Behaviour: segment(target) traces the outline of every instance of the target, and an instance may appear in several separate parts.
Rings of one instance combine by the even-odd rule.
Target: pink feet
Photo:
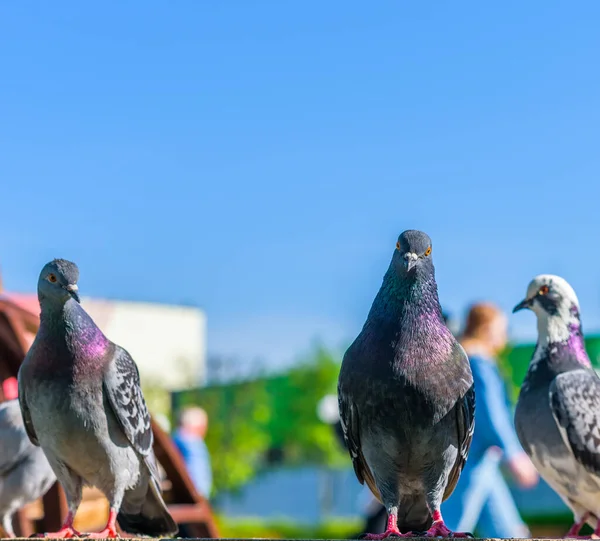
[[[424,535],[424,537],[441,537],[445,538],[449,537],[462,538],[473,538],[472,534],[465,532],[453,532],[447,528],[443,521],[440,520],[433,523],[431,527]]]
[[[109,515],[108,523],[105,529],[99,532],[89,533],[82,533],[74,529],[73,524],[73,515],[69,513],[62,528],[56,532],[38,534],[31,537],[51,539],[76,538],[96,539],[119,538],[119,535],[116,529],[116,522],[117,512],[111,509]]]
[[[413,534],[410,532],[404,534],[399,531],[397,524],[397,518],[395,514],[390,513],[388,516],[388,521],[387,528],[385,532],[381,534],[367,534],[363,536],[363,539],[374,541],[380,541],[392,537],[413,537]]]
[[[472,534],[465,532],[453,532],[447,528],[439,511],[435,511],[432,515],[434,521],[431,527],[424,535],[426,537],[441,537],[445,538],[449,537],[458,538],[473,538]]]
[[[581,536],[578,534],[592,514],[588,512],[582,516],[580,520],[574,523],[573,525],[565,535],[564,538],[573,539],[600,539],[600,522],[592,535],[588,536]]]
[[[397,528],[393,530],[388,528],[384,533],[380,534],[367,534],[362,538],[366,540],[378,541],[392,537],[415,537],[411,532],[404,534],[402,534]]]
[[[95,532],[85,535],[86,539],[99,539],[116,538],[120,537],[116,530],[116,529],[108,527],[103,530],[99,532]]]
[[[580,538],[579,533],[581,529],[586,522],[590,516],[589,512],[583,515],[579,521],[575,522],[565,535],[565,538]]]
[[[423,534],[419,534],[419,536],[427,537],[460,538],[473,538],[472,534],[465,532],[453,532],[447,528],[439,511],[432,513],[433,523],[430,529]],[[398,528],[396,515],[390,514],[388,518],[387,530],[382,534],[367,534],[362,538],[371,541],[380,541],[392,537],[398,537],[405,538],[418,536],[411,532],[405,533],[401,533]]]

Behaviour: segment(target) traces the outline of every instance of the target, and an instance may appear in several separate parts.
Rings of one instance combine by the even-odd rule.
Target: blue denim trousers
[[[530,532],[522,520],[509,488],[500,470],[501,455],[499,451],[491,448],[483,456],[479,461],[468,461],[463,471],[455,490],[451,496],[442,506],[442,515],[448,527],[454,531],[477,532],[479,537],[488,538],[523,538],[530,537]]]

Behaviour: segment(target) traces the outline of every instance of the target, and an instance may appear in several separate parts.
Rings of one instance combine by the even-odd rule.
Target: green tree
[[[262,377],[248,381],[217,385],[174,393],[173,398],[173,413],[188,405],[199,405],[207,411],[209,418],[209,427],[206,440],[211,454],[215,492],[240,488],[263,469],[266,464],[267,451],[275,449],[282,451],[286,464],[310,464],[339,466],[347,464],[347,454],[338,443],[332,426],[324,423],[318,418],[317,409],[320,400],[326,395],[336,392],[339,362],[335,355],[321,346],[316,346],[313,351],[287,373],[269,377]],[[213,361],[213,378],[222,381],[221,375],[225,375],[229,362],[225,360]]]
[[[340,367],[339,361],[332,352],[318,345],[303,361],[290,370],[286,377],[276,381],[272,394],[274,411],[269,428],[273,446],[283,449],[287,463],[304,464],[308,463],[333,466],[346,465],[345,452],[338,444],[332,426],[324,423],[318,418],[317,409],[319,402],[325,395],[336,393],[338,376]]]
[[[211,454],[211,463],[213,471],[214,491],[234,490],[240,487],[253,477],[262,463],[264,456],[270,445],[270,438],[267,428],[271,414],[269,399],[264,380],[256,380],[229,386],[217,386],[180,393],[181,398],[174,409],[178,410],[188,405],[198,405],[206,409],[209,419],[209,428],[207,433],[206,442]]]

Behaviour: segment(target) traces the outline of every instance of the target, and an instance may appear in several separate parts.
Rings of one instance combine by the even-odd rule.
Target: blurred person
[[[199,407],[186,407],[179,413],[178,426],[173,436],[173,440],[182,455],[193,483],[199,494],[209,499],[212,486],[212,472],[209,452],[204,439],[208,429],[208,416],[205,410]]]
[[[538,481],[537,471],[521,447],[514,428],[513,419],[503,381],[497,366],[496,356],[507,346],[507,318],[497,307],[489,303],[479,303],[473,305],[469,311],[461,342],[469,358],[473,375],[476,395],[475,430],[468,459],[455,490],[451,497],[443,504],[442,509],[449,528],[455,531],[472,531],[476,528],[481,537],[498,538],[530,537],[529,530],[521,518],[509,488],[500,470],[502,462],[507,465],[516,482],[523,488],[532,488]]]

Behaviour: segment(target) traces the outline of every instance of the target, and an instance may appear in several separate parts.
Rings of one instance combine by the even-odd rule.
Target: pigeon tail
[[[132,534],[145,535],[153,537],[161,537],[174,536],[178,531],[178,527],[168,510],[156,482],[152,479],[148,485],[148,489],[145,500],[139,512],[135,513],[127,512],[127,494],[126,492],[122,507],[117,516],[117,522],[123,531]]]
[[[421,532],[425,532],[431,528],[433,521],[432,517],[427,507],[426,502],[423,496],[403,499],[398,511],[398,523],[399,527],[402,532],[412,532],[416,534]]]

